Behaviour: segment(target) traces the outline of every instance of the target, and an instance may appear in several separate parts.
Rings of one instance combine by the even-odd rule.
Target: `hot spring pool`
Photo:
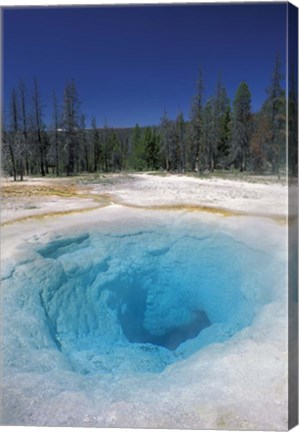
[[[20,233],[14,226],[6,228],[3,242],[5,258],[2,262],[2,424],[13,425],[204,429],[269,430],[284,429],[287,421],[286,302],[286,228],[271,221],[246,217],[227,218],[203,213],[140,210],[111,206],[96,212],[64,218],[54,218],[19,225]]]
[[[29,371],[43,372],[62,368],[83,375],[111,376],[160,373],[170,365],[185,359],[209,345],[224,342],[252,323],[258,310],[275,298],[274,288],[277,284],[277,275],[283,273],[283,263],[276,260],[271,252],[250,246],[235,237],[224,232],[213,230],[209,225],[201,224],[191,227],[184,226],[176,227],[158,224],[147,229],[132,229],[128,231],[112,233],[98,230],[55,238],[46,243],[37,241],[26,244],[26,252],[19,261],[6,267],[3,277],[3,308],[6,318],[3,331],[6,350],[4,360],[7,365]]]

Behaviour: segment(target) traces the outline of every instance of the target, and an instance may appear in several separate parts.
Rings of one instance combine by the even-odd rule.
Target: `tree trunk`
[[[25,164],[26,168],[26,174],[29,175],[29,162],[28,153],[28,149],[26,148]]]
[[[214,157],[212,153],[211,157],[210,168],[210,172],[213,172],[214,171],[214,167],[215,163],[214,162]]]
[[[20,181],[23,181],[24,179],[24,171],[23,160],[21,160],[20,165]]]
[[[59,166],[59,157],[58,140],[58,135],[56,131],[55,142],[55,166],[56,176],[58,176],[60,175]]]
[[[49,173],[49,170],[48,163],[47,159],[45,159],[45,172],[48,176]]]
[[[69,154],[68,159],[67,174],[68,176],[72,174],[74,174],[75,156],[74,153],[74,146],[72,142],[70,142],[69,147]]]
[[[88,154],[88,150],[86,142],[84,147],[85,157],[85,167],[87,172],[89,172],[89,165]]]
[[[46,175],[44,167],[44,154],[42,146],[40,144],[40,171],[42,176],[45,176]]]
[[[169,160],[167,156],[166,161],[166,170],[168,173],[169,169]]]
[[[18,180],[17,179],[16,167],[14,154],[12,145],[11,144],[10,142],[9,147],[10,155],[11,157],[13,173],[14,181]]]

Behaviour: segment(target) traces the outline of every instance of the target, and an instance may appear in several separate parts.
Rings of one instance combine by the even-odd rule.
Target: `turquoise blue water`
[[[44,330],[44,339],[63,355],[71,369],[82,374],[108,374],[155,373],[163,371],[168,365],[186,358],[209,344],[223,342],[251,323],[260,307],[273,300],[273,287],[282,263],[276,262],[270,252],[254,249],[226,234],[213,231],[203,224],[200,228],[176,230],[160,226],[155,230],[130,232],[121,235],[93,232],[74,237],[57,239],[45,245],[35,245],[30,254],[30,259],[18,264],[3,281],[14,289],[14,295],[18,297],[17,306],[23,315],[26,309],[39,318]],[[26,344],[31,344],[27,334]]]

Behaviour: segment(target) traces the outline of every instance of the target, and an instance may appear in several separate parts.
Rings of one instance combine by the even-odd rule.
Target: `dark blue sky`
[[[165,108],[173,119],[181,108],[187,119],[195,89],[199,66],[203,69],[207,97],[213,93],[220,70],[231,99],[242,79],[248,83],[252,94],[252,105],[254,110],[259,109],[266,95],[265,90],[270,80],[276,53],[280,51],[284,67],[285,63],[286,25],[286,3],[262,4],[199,5],[179,6],[52,8],[5,8],[3,13],[4,31],[4,99],[8,100],[12,88],[22,78],[30,89],[34,75],[39,80],[46,113],[50,117],[52,91],[55,89],[61,100],[66,80],[71,78],[75,79],[82,104],[81,108],[90,121],[92,115],[96,116],[98,125],[102,125],[106,118],[109,126],[131,126],[137,122],[142,125],[158,123]]]

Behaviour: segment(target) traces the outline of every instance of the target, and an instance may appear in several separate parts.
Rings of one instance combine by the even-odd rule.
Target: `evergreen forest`
[[[281,58],[277,55],[265,94],[264,102],[259,112],[252,112],[250,87],[246,82],[241,81],[232,100],[228,97],[225,85],[220,74],[215,85],[214,95],[206,95],[203,73],[200,69],[188,119],[180,111],[175,118],[170,118],[166,111],[161,113],[161,119],[159,124],[146,127],[137,125],[131,128],[114,128],[107,124],[99,125],[95,117],[88,120],[82,111],[82,104],[74,80],[68,80],[60,104],[57,94],[53,92],[51,104],[52,119],[47,125],[45,121],[45,103],[42,99],[38,81],[35,78],[30,86],[21,80],[12,91],[10,101],[3,114],[2,129],[2,167],[5,174],[11,176],[16,180],[23,180],[25,175],[42,175],[69,176],[85,173],[135,171],[165,171],[178,173],[195,172],[201,175],[212,172],[233,170],[257,174],[271,174],[279,176],[286,173],[286,151],[287,131],[292,145],[290,153],[297,150],[297,142],[292,141],[292,130],[295,138],[297,113],[295,78],[290,80],[288,99],[283,85],[284,79],[281,69]],[[290,162],[289,170],[296,175],[297,166]],[[287,129],[287,111],[290,116]]]

